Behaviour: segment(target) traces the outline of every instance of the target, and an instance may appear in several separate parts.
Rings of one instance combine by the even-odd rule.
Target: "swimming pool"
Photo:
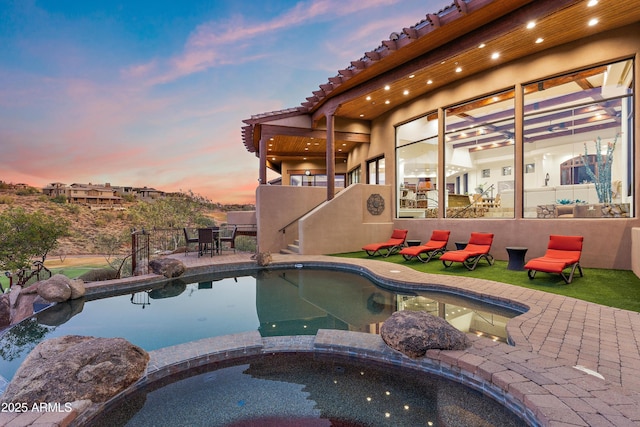
[[[505,322],[522,312],[446,293],[405,293],[392,291],[379,287],[361,275],[341,271],[302,269],[273,269],[269,270],[257,270],[245,275],[236,277],[218,274],[175,280],[161,287],[153,287],[143,291],[93,300],[78,300],[56,305],[4,332],[0,340],[0,375],[6,379],[12,378],[23,359],[40,342],[46,339],[66,335],[82,335],[102,337],[122,337],[148,351],[209,337],[258,330],[262,336],[313,335],[320,329],[338,329],[374,333],[378,333],[381,325],[394,311],[406,309],[427,311],[445,318],[458,329],[487,336],[495,340],[506,341]]]
[[[514,427],[526,424],[504,407],[479,392],[445,379],[430,375],[420,375],[391,366],[325,355],[293,354],[276,354],[257,358],[231,366],[221,363],[203,372],[189,372],[169,384],[160,387],[150,386],[122,399],[90,421],[92,427],[134,426],[138,427],[164,425],[179,426],[332,426],[399,426],[478,425],[500,427]]]

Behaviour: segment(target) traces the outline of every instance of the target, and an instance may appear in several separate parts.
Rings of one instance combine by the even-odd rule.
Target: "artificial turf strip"
[[[580,277],[577,268],[572,283],[566,284],[559,275],[538,272],[533,280],[529,279],[526,271],[514,271],[506,269],[507,261],[495,261],[494,266],[490,266],[482,259],[474,271],[469,271],[459,263],[454,263],[450,268],[445,268],[440,260],[434,259],[426,264],[416,260],[407,261],[400,255],[392,255],[387,258],[381,257],[370,257],[363,251],[350,253],[337,254],[333,256],[360,259],[370,259],[404,265],[425,273],[438,274],[458,275],[490,280],[575,298],[608,306],[632,311],[640,312],[640,279],[632,271],[588,268],[583,268],[584,277]]]

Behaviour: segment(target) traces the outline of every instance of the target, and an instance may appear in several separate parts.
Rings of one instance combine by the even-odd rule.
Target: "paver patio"
[[[220,358],[269,352],[304,351],[341,354],[371,358],[427,372],[433,372],[476,387],[523,415],[533,424],[548,426],[640,426],[640,313],[616,309],[561,296],[491,281],[457,276],[425,274],[404,266],[371,260],[355,260],[322,256],[306,256],[273,254],[272,266],[292,266],[300,264],[307,268],[339,264],[353,270],[377,276],[388,286],[399,282],[405,287],[453,288],[482,297],[509,301],[529,307],[529,311],[510,320],[506,327],[514,346],[472,336],[473,345],[465,351],[446,351],[432,350],[422,359],[411,359],[387,347],[379,336],[354,332],[320,330],[315,337],[285,337],[263,338],[256,332],[213,338],[150,352],[152,358],[147,375],[134,389],[156,379],[192,366],[199,366]],[[198,258],[196,254],[175,256],[188,266],[188,274],[256,266],[250,254],[239,253],[220,256]],[[42,414],[40,418],[30,414],[0,414],[0,424],[10,426],[36,425],[45,421],[51,425],[81,425],[93,411],[82,407],[70,413],[60,414],[52,422],[52,414]],[[88,285],[88,293],[116,287],[131,286],[149,276]]]

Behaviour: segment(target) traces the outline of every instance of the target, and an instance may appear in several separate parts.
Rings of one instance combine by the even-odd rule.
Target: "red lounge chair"
[[[550,235],[547,251],[544,256],[532,259],[525,264],[524,268],[528,270],[528,276],[532,281],[537,271],[560,274],[563,279],[567,284],[571,283],[574,273],[577,268],[581,277],[584,276],[579,262],[583,244],[583,236],[574,236]],[[563,272],[567,268],[572,268],[568,276]]]
[[[450,230],[434,230],[428,242],[424,245],[406,247],[401,250],[400,253],[407,262],[413,258],[416,258],[424,263],[429,262],[434,256],[441,255],[446,251],[446,248],[450,234]]]
[[[362,248],[369,256],[373,256],[377,254],[386,257],[396,252],[405,246],[405,241],[407,236],[408,230],[398,229],[394,229],[394,230],[389,240],[385,242],[368,244]]]
[[[453,262],[460,262],[470,271],[475,269],[479,261],[484,258],[490,265],[493,265],[494,260],[492,255],[489,253],[493,240],[494,234],[490,233],[484,233],[472,232],[470,239],[466,247],[461,250],[450,251],[443,254],[440,259],[445,267],[451,266]]]

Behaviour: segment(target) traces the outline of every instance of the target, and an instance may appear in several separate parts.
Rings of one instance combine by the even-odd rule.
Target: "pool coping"
[[[374,360],[441,375],[477,389],[499,401],[524,418],[530,425],[551,426],[640,425],[640,362],[639,339],[640,329],[640,313],[625,311],[543,292],[480,279],[422,273],[405,266],[376,261],[322,256],[274,255],[271,266],[276,268],[297,267],[324,267],[355,271],[374,277],[385,286],[449,291],[503,302],[529,308],[527,312],[510,320],[506,329],[515,347],[470,335],[472,346],[464,351],[430,350],[423,359],[411,359],[387,347],[378,335],[345,331],[321,330],[313,337],[304,336],[261,338],[258,332],[211,338],[149,352],[152,358],[146,376],[124,393],[128,393],[173,374],[214,362],[220,358],[227,360],[276,352],[306,352],[338,354],[365,360]],[[189,265],[185,278],[212,272],[259,269],[247,254],[222,262],[215,258],[207,264]],[[161,282],[168,280],[154,274],[143,277],[88,286],[88,295],[98,295],[115,290],[142,288],[151,281]],[[65,415],[64,425],[80,426],[106,404],[85,406]],[[615,367],[610,347],[616,347],[623,358]],[[600,342],[597,352],[593,348],[593,340]],[[583,319],[582,323],[575,319],[577,312]],[[597,372],[603,373],[605,379],[597,378]],[[623,341],[630,336],[631,343]]]

